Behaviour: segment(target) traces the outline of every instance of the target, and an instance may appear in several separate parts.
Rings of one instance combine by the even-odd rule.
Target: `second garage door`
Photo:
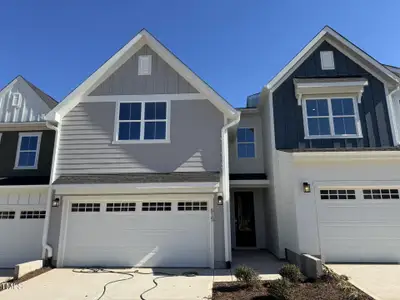
[[[83,199],[69,198],[64,207],[68,209],[67,213],[64,254],[61,265],[66,266],[137,267],[210,267],[211,262],[210,249],[210,202],[201,200],[169,201],[132,201],[126,200],[120,201],[94,200],[88,201]]]
[[[400,205],[399,188],[371,188],[367,187],[362,189],[346,188],[320,188],[317,196],[320,244],[322,256],[326,262],[364,262],[368,263],[385,262],[389,263],[400,262]]]

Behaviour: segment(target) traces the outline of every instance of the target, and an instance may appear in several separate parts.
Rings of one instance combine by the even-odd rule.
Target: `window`
[[[12,106],[15,107],[20,107],[21,105],[21,98],[22,98],[20,93],[13,93],[12,96]]]
[[[21,211],[20,218],[21,219],[45,219],[46,213],[46,211]]]
[[[152,63],[152,56],[150,55],[140,55],[138,59],[138,75],[151,75]]]
[[[71,212],[100,212],[100,203],[73,203],[71,206]]]
[[[14,219],[15,217],[15,211],[0,211],[0,219]]]
[[[171,211],[171,202],[143,202],[142,205],[142,211]]]
[[[363,192],[364,199],[400,199],[399,196],[399,190],[397,189],[364,189]]]
[[[355,190],[338,189],[332,190],[334,189],[323,189],[325,190],[320,190],[320,194],[321,200],[352,200],[356,199],[355,192]]]
[[[128,103],[123,102],[119,103],[118,122],[117,141],[124,142],[130,141],[151,142],[165,142],[169,139],[168,132],[167,102],[136,102]]]
[[[106,210],[108,212],[122,212],[135,211],[136,205],[137,204],[133,202],[129,203],[121,202],[123,203],[107,203]]]
[[[360,138],[362,137],[359,120],[357,105],[354,98],[329,98],[325,99],[305,99],[303,102],[303,110],[305,130],[305,138],[330,138],[334,137],[343,138]]]
[[[178,211],[207,211],[207,202],[178,202]]]
[[[321,66],[322,70],[331,70],[335,69],[335,67],[333,51],[321,51],[320,54],[321,62]]]
[[[15,166],[16,169],[36,169],[37,167],[39,155],[41,137],[41,133],[20,133],[19,138],[16,157]]]
[[[254,128],[239,128],[237,134],[237,148],[238,158],[254,158],[255,156],[255,132]]]

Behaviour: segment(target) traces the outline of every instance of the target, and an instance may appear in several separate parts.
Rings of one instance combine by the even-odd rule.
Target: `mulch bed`
[[[23,282],[35,277],[36,277],[49,271],[53,269],[49,267],[45,267],[40,269],[39,269],[26,274],[18,279],[16,280],[12,279],[8,281],[1,283],[0,284],[0,291],[10,288],[13,288],[17,286]]]
[[[314,282],[305,282],[296,284],[291,287],[292,297],[293,300],[343,300],[348,299],[345,292],[339,288],[336,281],[318,280]],[[261,288],[251,288],[237,282],[230,282],[214,283],[213,292],[212,300],[273,300],[277,299],[268,294],[268,287],[271,281],[263,281]],[[357,300],[375,300],[359,290],[360,296]]]

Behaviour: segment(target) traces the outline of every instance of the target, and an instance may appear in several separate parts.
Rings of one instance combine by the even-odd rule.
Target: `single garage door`
[[[61,265],[65,266],[140,267],[209,267],[211,259],[210,254],[210,207],[207,201],[190,200],[180,201],[163,201],[159,200],[143,201],[106,201],[88,201],[71,198],[67,203],[68,213],[65,240],[64,257]]]
[[[0,268],[13,268],[17,264],[41,258],[42,246],[42,235],[46,213],[45,209],[46,195],[45,191],[18,192],[14,191],[9,193],[2,191],[0,195]]]
[[[362,189],[344,188],[320,188],[317,203],[321,252],[326,262],[367,262],[371,263],[384,262],[400,262],[400,204],[399,189],[393,188],[371,188],[367,187]]]

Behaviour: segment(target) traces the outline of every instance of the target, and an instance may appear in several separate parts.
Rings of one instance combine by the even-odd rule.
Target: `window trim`
[[[242,129],[253,129],[254,135],[254,141],[252,142],[239,142],[238,139],[238,135],[236,135],[236,156],[238,160],[247,159],[256,159],[257,157],[256,140],[256,132],[255,127],[238,127],[239,128],[236,130]],[[254,145],[254,157],[239,157],[239,153],[238,148],[239,143],[242,144],[249,144],[253,143]]]
[[[36,169],[38,168],[38,164],[40,152],[40,148],[41,142],[42,132],[20,132],[19,135],[17,147],[16,152],[16,157],[14,167],[14,169],[18,170],[31,169]],[[37,146],[35,160],[34,166],[18,166],[18,164],[20,156],[20,150],[22,138],[27,136],[30,137],[34,137],[35,135],[38,139],[37,140]]]
[[[305,97],[302,99],[302,103],[303,123],[305,139],[352,139],[352,138],[356,139],[363,138],[358,107],[357,98],[353,95],[343,95],[339,96],[319,96]],[[351,98],[353,102],[354,113],[355,121],[355,125],[357,133],[355,134],[345,134],[341,135],[337,134],[334,134],[334,125],[333,121],[334,117],[332,113],[332,109],[331,102],[332,99],[342,99],[344,98]],[[307,100],[324,100],[325,98],[328,102],[328,111],[329,115],[327,116],[329,119],[330,130],[331,134],[329,135],[310,135],[308,125],[308,119],[306,103]]]
[[[112,144],[157,144],[170,143],[170,126],[171,104],[171,100],[144,100],[138,101],[120,100],[116,102],[115,112],[114,131],[114,135]],[[119,127],[120,121],[119,119],[120,105],[124,103],[141,103],[142,107],[141,112],[141,119],[136,121],[142,123],[141,127],[140,138],[139,140],[118,140],[119,131]],[[161,140],[162,139],[154,140],[144,140],[144,125],[145,121],[144,117],[145,113],[145,103],[166,103],[166,120],[165,118],[166,126],[166,135],[165,139]]]

